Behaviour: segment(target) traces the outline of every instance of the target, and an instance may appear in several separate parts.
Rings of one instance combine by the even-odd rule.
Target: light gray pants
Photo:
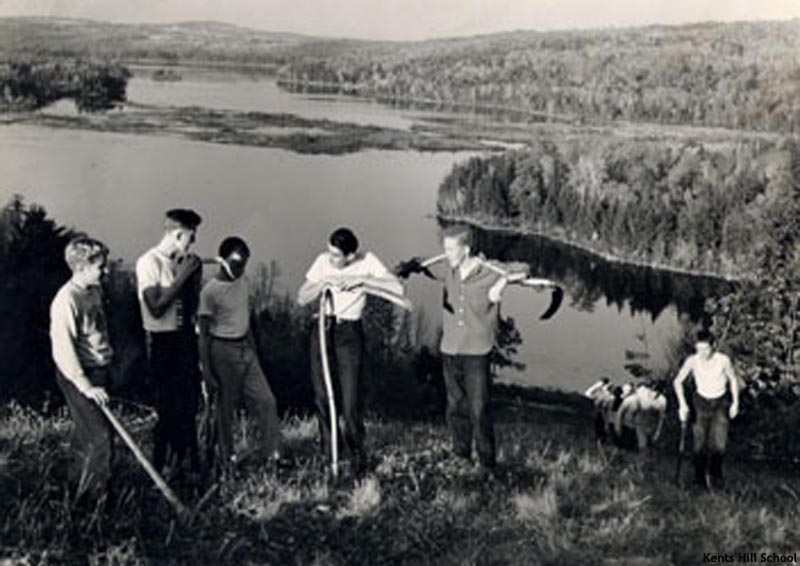
[[[277,409],[277,403],[259,363],[258,357],[247,340],[237,341],[230,341],[212,338],[210,350],[213,373],[219,382],[218,429],[220,452],[223,462],[228,461],[233,452],[233,424],[236,410],[242,397],[249,412],[256,417],[262,438],[262,445],[265,455],[271,455],[280,450],[280,425]]]

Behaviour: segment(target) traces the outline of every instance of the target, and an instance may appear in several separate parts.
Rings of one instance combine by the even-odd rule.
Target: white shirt
[[[249,329],[250,297],[250,288],[249,281],[245,275],[233,281],[224,281],[216,277],[210,280],[201,291],[198,315],[209,318],[209,331],[211,335],[220,338],[240,338],[246,335]]]
[[[730,359],[726,355],[719,352],[715,352],[707,359],[703,359],[697,354],[690,356],[685,362],[682,370],[688,370],[693,374],[697,392],[703,397],[707,399],[716,399],[726,394],[728,379],[727,372],[733,373]]]
[[[654,412],[662,414],[666,411],[667,401],[665,396],[650,388],[645,386],[639,386],[633,393],[624,399],[619,408],[619,414],[624,424],[633,425],[638,415],[645,412]]]
[[[584,392],[584,396],[585,396],[591,399],[599,399],[610,393],[611,386],[610,382],[606,382],[602,380],[599,380],[591,386]]]
[[[156,286],[167,287],[171,286],[175,278],[175,261],[155,247],[149,250],[138,259],[136,263],[137,294],[139,299],[144,329],[149,332],[163,332],[179,330],[179,321],[180,299],[176,299],[166,310],[160,318],[155,318],[145,304],[143,293],[145,289]]]
[[[341,276],[385,278],[391,275],[379,259],[371,252],[367,252],[361,257],[341,269],[332,266],[330,252],[323,252],[315,260],[306,274],[306,280],[313,283],[318,283],[329,277]],[[363,290],[344,291],[332,289],[334,307],[332,312],[327,312],[328,315],[335,315],[338,319],[354,321],[360,319],[366,302],[366,295]]]

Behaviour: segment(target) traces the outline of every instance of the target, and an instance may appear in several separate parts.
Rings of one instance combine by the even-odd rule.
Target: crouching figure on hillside
[[[612,440],[618,446],[629,446],[643,450],[653,445],[660,435],[665,416],[667,404],[666,397],[651,386],[646,384],[635,385],[628,383],[621,385],[613,385],[608,377],[604,377],[585,391],[584,395],[592,400],[595,408],[595,429],[598,441]]]
[[[642,451],[652,446],[660,436],[666,414],[667,400],[665,396],[648,384],[638,384],[632,393],[623,399],[616,414],[615,428],[618,436],[624,441],[635,433],[635,445],[638,450]]]

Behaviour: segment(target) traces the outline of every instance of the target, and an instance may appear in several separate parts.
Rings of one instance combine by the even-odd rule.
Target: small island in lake
[[[181,81],[183,77],[179,72],[174,69],[161,68],[154,71],[151,76],[152,80],[162,82],[177,82]]]

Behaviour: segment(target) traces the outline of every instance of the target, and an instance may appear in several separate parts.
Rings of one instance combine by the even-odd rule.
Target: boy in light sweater
[[[69,475],[79,484],[79,491],[86,490],[100,494],[108,489],[112,451],[112,432],[110,424],[97,405],[105,405],[108,401],[106,387],[110,384],[109,369],[113,354],[109,338],[100,285],[101,279],[105,272],[108,249],[99,241],[83,236],[71,240],[65,250],[65,259],[73,274],[57,293],[50,306],[52,354],[56,368],[56,380],[64,395],[75,425],[71,446],[77,460]]]

